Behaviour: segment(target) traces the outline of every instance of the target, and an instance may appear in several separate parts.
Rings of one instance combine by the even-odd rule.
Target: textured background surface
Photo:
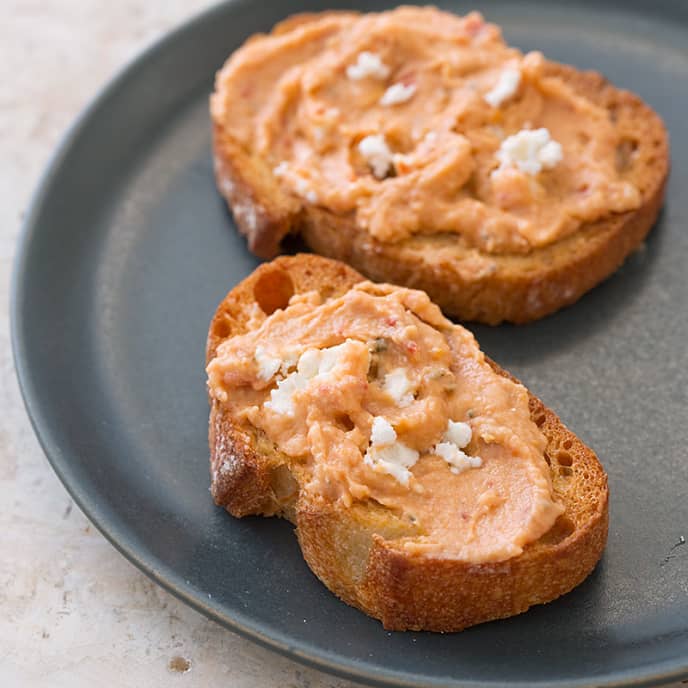
[[[5,0],[0,35],[0,203],[0,393],[0,667],[0,686],[78,687],[100,682],[108,686],[284,686],[295,688],[352,685],[311,671],[264,650],[204,619],[149,582],[107,543],[78,511],[48,466],[34,438],[20,400],[11,362],[7,310],[10,269],[19,225],[31,193],[54,145],[76,113],[113,71],[159,34],[209,3],[202,0],[131,0],[109,3],[80,0]]]

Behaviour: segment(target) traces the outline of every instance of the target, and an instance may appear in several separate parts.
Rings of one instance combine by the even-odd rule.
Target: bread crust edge
[[[366,516],[303,493],[286,494],[275,480],[281,460],[257,451],[254,440],[238,427],[216,401],[211,400],[209,435],[211,455],[211,491],[216,503],[238,518],[249,514],[282,515],[293,521],[304,558],[315,575],[341,599],[380,620],[387,630],[457,631],[476,624],[521,613],[533,605],[548,602],[573,589],[590,574],[601,556],[607,540],[609,495],[607,477],[594,452],[565,427],[557,415],[529,392],[531,416],[549,440],[547,450],[556,497],[564,502],[566,511],[549,534],[526,547],[521,555],[500,563],[474,564],[430,556],[411,556],[392,541],[372,532]],[[261,266],[227,295],[215,314],[208,334],[207,360],[211,360],[222,340],[246,327],[245,305],[250,302],[257,284],[273,271],[290,275],[296,292],[321,285],[335,296],[365,278],[341,263],[307,254],[279,258]],[[515,379],[494,363],[490,362],[499,374]],[[562,465],[558,464],[558,455],[566,456]]]
[[[300,234],[308,247],[316,253],[348,263],[374,281],[386,281],[426,291],[445,313],[464,321],[474,321],[494,325],[504,321],[520,324],[534,321],[576,302],[580,297],[615,272],[648,235],[662,207],[669,168],[668,134],[660,117],[635,94],[615,87],[596,71],[578,71],[569,65],[547,62],[547,76],[560,76],[586,97],[609,110],[636,143],[643,163],[642,204],[638,209],[583,226],[578,232],[543,248],[534,250],[525,258],[517,255],[487,256],[476,249],[464,249],[441,253],[432,250],[433,240],[418,235],[395,245],[379,242],[357,226],[351,217],[336,215],[323,208],[305,204],[282,190],[263,161],[249,154],[227,134],[220,121],[213,122],[213,151],[218,189],[233,210],[238,230],[247,237],[250,251],[267,260],[279,254],[281,242],[287,234]],[[466,266],[485,257],[493,261],[493,269],[472,272]],[[221,93],[222,85],[219,79],[215,91]]]

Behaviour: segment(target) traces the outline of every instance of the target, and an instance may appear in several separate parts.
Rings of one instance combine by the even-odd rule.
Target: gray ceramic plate
[[[290,11],[324,8],[325,3],[231,2],[211,10],[147,51],[106,88],[73,128],[55,158],[34,201],[18,253],[13,294],[13,331],[16,363],[28,410],[49,460],[77,502],[117,548],[156,581],[210,617],[292,657],[360,680],[406,686],[493,686],[505,684],[566,686],[651,684],[688,676],[688,546],[676,546],[688,532],[688,420],[686,399],[688,359],[688,231],[688,138],[684,125],[688,108],[688,5],[658,0],[650,3],[551,3],[482,2],[486,17],[501,23],[510,42],[583,68],[598,68],[616,83],[637,91],[664,116],[672,135],[674,165],[666,208],[645,249],[633,256],[619,273],[568,310],[528,327],[475,328],[485,351],[523,380],[599,453],[609,472],[612,500],[609,548],[595,573],[571,595],[521,616],[452,635],[385,632],[378,623],[338,601],[309,573],[288,523],[258,518],[235,520],[213,506],[208,493],[204,343],[209,318],[225,293],[255,266],[214,188],[206,104],[214,71],[249,34],[266,29]],[[464,13],[473,3],[438,3]],[[384,3],[370,2],[361,7],[374,10]]]

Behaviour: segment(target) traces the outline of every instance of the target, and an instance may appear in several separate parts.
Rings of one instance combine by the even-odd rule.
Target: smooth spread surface
[[[416,533],[403,543],[410,550],[443,554],[474,562],[498,561],[520,554],[524,545],[544,535],[564,509],[553,500],[548,467],[543,456],[546,440],[530,418],[526,389],[492,371],[469,331],[448,321],[423,292],[364,282],[338,298],[323,301],[315,291],[292,298],[288,308],[276,311],[256,329],[224,341],[208,367],[210,392],[241,421],[259,429],[272,441],[307,492],[349,506],[354,501],[371,499],[393,510],[413,525]],[[453,447],[465,448],[468,455],[479,458],[475,467],[449,464],[443,456]],[[466,437],[443,448],[440,443],[458,436],[447,431],[450,421],[461,424],[455,430],[466,430]],[[378,456],[380,446],[389,450]]]
[[[217,77],[223,93],[212,98],[212,114],[228,134],[272,166],[272,172],[286,190],[306,203],[319,204],[338,214],[355,214],[356,222],[381,242],[397,242],[419,233],[452,233],[485,253],[523,253],[551,243],[577,230],[582,225],[640,206],[639,190],[620,176],[615,163],[621,141],[608,112],[582,97],[559,78],[544,76],[541,53],[524,54],[506,45],[497,26],[485,22],[477,12],[462,18],[431,8],[403,8],[379,14],[325,14],[289,24],[273,35],[254,38],[234,54]],[[538,147],[528,144],[504,156],[504,144],[519,132],[546,129],[553,143],[538,160]]]

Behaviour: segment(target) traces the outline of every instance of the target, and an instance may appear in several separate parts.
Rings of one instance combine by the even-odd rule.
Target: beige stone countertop
[[[208,0],[3,0],[0,27],[0,305],[0,587],[0,684],[1,688],[162,687],[173,686],[299,688],[349,687],[353,684],[304,667],[264,649],[211,622],[160,589],[128,562],[93,528],[72,501],[49,466],[35,438],[22,405],[11,358],[8,310],[11,267],[20,224],[37,181],[63,131],[99,87],[124,63],[158,36],[209,4]]]

